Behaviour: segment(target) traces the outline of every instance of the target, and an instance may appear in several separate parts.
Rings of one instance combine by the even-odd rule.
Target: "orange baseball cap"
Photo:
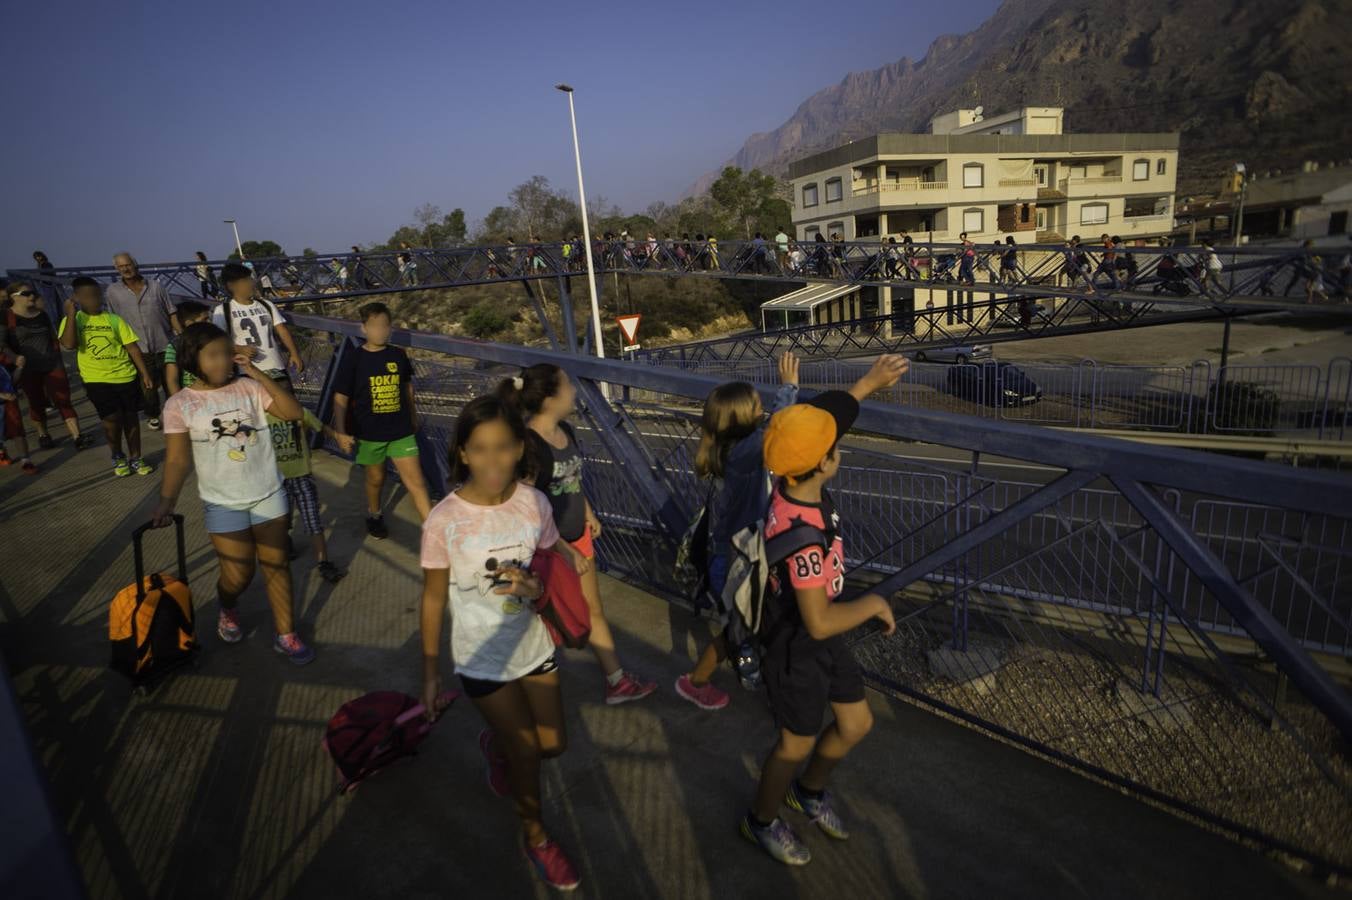
[[[766,468],[776,475],[792,477],[811,472],[852,425],[858,413],[858,403],[850,393],[836,390],[824,392],[803,403],[794,404],[775,413],[768,423],[763,441],[763,452]]]

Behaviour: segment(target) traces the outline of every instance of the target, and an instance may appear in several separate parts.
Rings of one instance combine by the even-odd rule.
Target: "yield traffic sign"
[[[626,345],[631,345],[636,343],[636,337],[641,317],[639,313],[616,316],[617,323],[624,339],[623,343]]]

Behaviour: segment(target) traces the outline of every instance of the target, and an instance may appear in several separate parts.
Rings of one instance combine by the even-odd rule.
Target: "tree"
[[[309,247],[305,247],[302,252],[302,256],[309,258],[315,257],[319,254],[314,249]]]
[[[518,221],[516,211],[511,208],[501,205],[494,208],[485,216],[477,236],[477,243],[500,244],[505,243],[509,237],[515,237],[516,226]]]
[[[426,203],[414,209],[414,218],[421,224],[423,232],[423,245],[429,247],[436,247],[435,237],[433,230],[443,215],[439,206],[430,203]]]
[[[464,243],[467,235],[466,220],[464,210],[457,207],[444,216],[439,226],[442,242],[452,246],[456,246]]]
[[[272,240],[258,241],[243,241],[241,245],[245,258],[252,260],[273,257],[280,257],[286,255],[281,246]],[[239,261],[240,257],[238,250],[231,252],[227,259]]]
[[[736,166],[727,166],[709,190],[716,211],[731,228],[744,232],[744,237],[749,238],[757,231],[770,232],[788,221],[791,212],[781,184],[772,176],[761,173],[758,168],[746,173]]]

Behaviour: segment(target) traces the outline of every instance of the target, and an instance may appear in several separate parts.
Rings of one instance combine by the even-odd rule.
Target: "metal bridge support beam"
[[[919,558],[903,569],[874,586],[870,592],[889,597],[923,577],[958,559],[1008,529],[1014,524],[1037,513],[1096,480],[1097,472],[1073,469],[987,519],[983,523],[960,534],[940,548]]]
[[[341,362],[350,353],[358,351],[353,339],[343,335],[330,333],[331,339],[335,340],[337,344],[321,384],[315,414],[322,422],[330,425],[333,414],[333,396],[335,392],[335,378]],[[323,447],[324,436],[322,431],[311,436],[311,445],[314,450]]]
[[[543,289],[537,294],[532,288],[529,281],[522,279],[521,284],[525,292],[532,303],[543,331],[550,344],[551,349],[556,350],[560,349],[558,338],[552,324],[549,319],[543,300]]]
[[[663,538],[673,545],[679,542],[688,524],[687,516],[660,479],[653,474],[652,468],[637,439],[626,430],[623,417],[613,408],[604,396],[596,381],[585,377],[576,379],[577,388],[596,427],[596,433],[607,451],[623,471],[644,504]]]
[[[1352,740],[1352,697],[1330,678],[1329,674],[1295,642],[1279,622],[1236,582],[1232,574],[1212,552],[1154,493],[1132,478],[1110,475],[1110,480],[1230,614],[1254,639],[1320,709],[1324,710],[1346,739]]]
[[[570,353],[577,353],[577,332],[568,277],[560,275],[558,281],[562,321],[561,326],[563,333],[564,349]]]

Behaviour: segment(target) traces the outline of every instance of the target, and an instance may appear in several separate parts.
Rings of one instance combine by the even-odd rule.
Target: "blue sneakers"
[[[295,665],[302,666],[311,662],[315,657],[315,650],[303,642],[296,633],[291,633],[277,636],[274,643],[274,650],[284,655]]]
[[[749,813],[744,816],[740,826],[741,834],[748,840],[759,846],[774,859],[791,866],[804,866],[811,861],[811,852],[783,819],[777,817],[770,825],[763,827],[756,824]]]
[[[816,799],[808,797],[801,789],[796,779],[788,791],[786,801],[790,808],[805,815],[826,835],[837,840],[847,840],[849,835],[832,805],[830,793],[824,790]]]

